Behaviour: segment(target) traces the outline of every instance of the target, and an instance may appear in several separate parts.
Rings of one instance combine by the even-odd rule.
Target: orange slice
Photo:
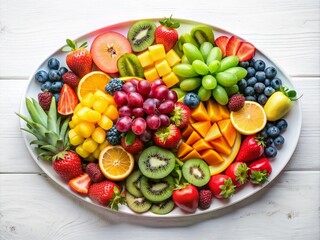
[[[251,135],[256,133],[262,130],[265,126],[267,122],[266,114],[265,113],[263,107],[259,104],[255,102],[251,101],[245,101],[244,107],[238,111],[236,112],[231,112],[230,114],[230,118],[233,125],[236,129],[238,131],[242,134],[245,135]]]
[[[80,81],[77,90],[77,95],[80,101],[81,101],[83,97],[89,93],[93,93],[93,94],[98,90],[105,92],[105,87],[108,83],[111,78],[109,75],[103,72],[99,71],[93,71],[84,76]]]
[[[120,146],[109,146],[107,147],[101,151],[99,158],[99,166],[102,172],[105,176],[107,178],[111,180],[118,181],[125,179],[132,171],[134,166],[134,159],[132,155],[126,151]]]

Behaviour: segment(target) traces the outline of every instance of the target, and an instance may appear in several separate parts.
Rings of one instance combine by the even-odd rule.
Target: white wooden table
[[[253,0],[235,1],[188,0],[136,1],[123,0],[111,1],[98,0],[84,1],[36,1],[0,0],[0,198],[0,239],[177,239],[320,239],[319,223],[320,141],[319,113],[320,73],[320,4],[318,0],[279,0],[259,1]],[[98,28],[122,21],[143,18],[163,17],[172,15],[177,18],[187,18],[212,24],[233,32],[247,39],[274,59],[290,76],[299,93],[303,94],[301,101],[303,117],[301,136],[294,154],[282,173],[263,191],[229,209],[224,210],[204,221],[187,227],[155,228],[126,223],[124,219],[115,216],[108,220],[95,209],[67,194],[42,172],[29,154],[23,140],[19,127],[19,121],[14,112],[19,111],[21,96],[25,91],[28,77],[45,58],[64,43],[67,37],[72,39]]]

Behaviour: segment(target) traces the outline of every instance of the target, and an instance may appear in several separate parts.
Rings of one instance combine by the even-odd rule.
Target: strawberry
[[[62,75],[62,81],[70,86],[74,89],[78,86],[79,82],[79,77],[75,74],[74,73],[69,71],[69,72],[66,73]]]
[[[68,184],[72,190],[81,194],[86,195],[88,194],[89,188],[91,184],[91,180],[88,174],[87,173],[83,173],[83,174],[75,178],[71,179],[68,183]]]
[[[227,36],[221,36],[216,39],[215,40],[215,45],[219,47],[220,48],[222,52],[222,56],[225,57],[226,55],[226,47],[228,43],[229,39]]]
[[[52,167],[60,177],[66,181],[68,181],[74,178],[79,176],[83,173],[82,169],[81,160],[79,156],[79,155],[74,152],[70,151],[64,151],[58,154],[57,154],[55,159],[53,159]]]
[[[181,139],[182,138],[180,130],[176,125],[172,124],[171,124],[167,127],[162,127],[157,130],[154,134],[154,140],[155,144],[161,147],[166,148],[175,148]]]
[[[210,189],[201,189],[199,192],[199,208],[204,209],[208,209],[210,207],[213,195]]]
[[[62,88],[60,92],[60,95],[58,103],[58,108],[57,110],[59,114],[64,115],[68,115],[72,114],[79,101],[75,92],[69,85],[65,83]]]
[[[48,92],[49,91],[45,91],[38,94],[38,101],[40,105],[44,110],[48,111],[50,107],[51,101],[53,96],[52,93]]]
[[[182,128],[186,127],[188,124],[190,120],[191,115],[191,111],[189,107],[183,103],[181,102],[176,102],[170,118],[171,122],[175,124],[177,127]]]
[[[158,26],[155,31],[155,40],[157,44],[163,44],[166,52],[173,48],[178,39],[178,33],[176,29],[177,28],[181,25],[177,22],[172,22],[171,16],[170,18],[165,18],[164,20],[160,20],[159,23],[162,24]]]
[[[92,70],[93,60],[90,52],[86,49],[85,49],[87,46],[87,42],[83,43],[80,47],[77,46],[77,42],[69,39],[66,40],[67,46],[62,49],[64,51],[69,52],[69,53],[66,58],[66,62],[68,66],[77,76],[81,78]]]
[[[252,59],[255,54],[255,48],[251,43],[247,42],[242,42],[236,54],[236,56],[238,56],[240,62],[247,61],[251,59]]]
[[[131,139],[127,136],[130,136],[131,134],[127,134],[126,136],[121,138],[121,146],[128,152],[132,154],[134,154],[138,153],[143,150],[143,146],[144,146],[143,142],[138,138],[134,136],[134,137],[133,141],[131,137]],[[134,135],[131,131],[130,133],[133,135]]]
[[[92,162],[87,165],[85,170],[88,175],[89,175],[90,179],[94,182],[100,182],[106,179],[105,178],[105,177],[101,171],[98,164]]]
[[[226,48],[226,56],[235,56],[240,46],[241,42],[241,40],[235,36],[232,36],[229,40],[227,45]]]
[[[98,183],[94,183],[90,186],[89,191],[89,197],[93,200],[104,206],[108,206],[113,209],[118,210],[118,204],[123,204],[125,203],[124,198],[120,193],[120,187],[115,183],[111,181],[107,180]]]
[[[256,135],[250,135],[246,137],[242,143],[239,151],[235,160],[237,162],[249,162],[258,158],[263,154],[264,150],[265,142],[264,144],[263,138],[261,138]]]

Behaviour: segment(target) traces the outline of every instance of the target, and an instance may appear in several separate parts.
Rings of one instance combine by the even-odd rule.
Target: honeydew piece
[[[198,141],[202,138],[196,131],[193,131],[190,135],[186,142],[187,145],[192,146],[193,144],[194,143]]]
[[[179,79],[174,72],[171,72],[167,74],[162,77],[162,79],[168,88],[170,88],[179,82]]]
[[[232,149],[229,145],[228,143],[223,136],[220,137],[212,141],[210,141],[210,143],[216,151],[222,154],[229,155],[231,153]]]
[[[201,121],[199,122],[193,123],[192,126],[203,138],[205,137],[207,133],[211,126],[211,122],[209,121]]]
[[[194,118],[197,121],[210,121],[210,119],[206,109],[203,103],[204,102],[200,102],[198,106],[196,108],[192,109],[191,115],[193,119]]]
[[[143,68],[144,68],[153,64],[154,62],[151,56],[149,51],[147,50],[137,55],[138,58]]]
[[[159,76],[161,77],[171,72],[171,68],[168,63],[166,59],[160,59],[155,62],[155,67],[157,71]]]
[[[192,158],[201,158],[201,156],[197,150],[193,149],[191,152],[181,159],[180,160],[184,162]]]
[[[194,130],[193,129],[189,123],[187,126],[188,127],[185,127],[182,131],[182,138],[187,139]]]
[[[177,156],[180,158],[181,158],[189,153],[193,150],[193,148],[184,142],[180,142],[182,143],[180,144],[177,152]]]
[[[166,55],[166,59],[168,62],[170,66],[171,67],[172,67],[177,64],[181,62],[181,59],[177,53],[172,49],[168,51]]]
[[[200,153],[201,154],[201,158],[205,160],[206,161],[208,165],[216,165],[222,163],[224,160],[219,153],[212,149],[207,149]]]
[[[219,121],[218,124],[220,130],[222,134],[228,143],[231,148],[234,144],[236,138],[236,134],[237,134],[236,130],[232,124],[231,120],[229,119],[226,119]]]
[[[220,113],[219,104],[213,100],[211,98],[208,102],[207,100],[206,108],[211,122],[214,123],[223,119]]]
[[[145,79],[149,81],[150,83],[159,78],[159,76],[157,71],[155,67],[149,67],[145,69],[144,68],[144,73]]]
[[[204,151],[202,150],[212,149],[212,145],[209,145],[211,144],[207,142],[203,139],[200,139],[200,140],[193,144],[192,147],[199,152]]]
[[[152,45],[148,47],[149,52],[154,62],[158,60],[162,59],[166,57],[165,49],[163,45],[164,44],[154,44],[156,45]]]
[[[222,135],[217,124],[218,123],[214,123],[210,128],[207,133],[205,137],[203,138],[207,141],[211,141],[218,138],[222,136]]]

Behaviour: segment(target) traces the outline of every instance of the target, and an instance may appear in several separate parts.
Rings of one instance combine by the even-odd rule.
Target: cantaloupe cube
[[[214,123],[210,128],[207,133],[205,137],[203,138],[207,141],[211,141],[218,138],[222,136],[222,135],[217,124],[218,123]]]
[[[196,108],[192,109],[191,115],[193,119],[194,118],[197,121],[210,121],[210,119],[206,109],[203,103],[204,102],[200,102],[200,103]]]
[[[204,139],[200,139],[200,140],[193,144],[192,147],[199,152],[204,150],[211,149],[213,148],[211,144],[210,146],[210,143],[206,142]]]
[[[221,157],[219,153],[212,149],[207,149],[200,153],[202,159],[204,159],[207,163],[209,165],[215,165],[219,164],[225,160]]]
[[[159,76],[155,67],[147,67],[149,68],[144,69],[144,73],[145,79],[149,81],[149,82],[153,82],[154,80],[159,78]]]
[[[203,138],[205,137],[208,131],[211,127],[211,122],[209,121],[201,121],[199,122],[193,123],[192,126]]]
[[[220,121],[219,120],[218,125],[220,130],[222,134],[228,143],[231,148],[234,144],[236,138],[236,134],[237,134],[236,130],[233,126],[230,119],[225,119]]]
[[[159,76],[161,77],[165,75],[170,73],[171,72],[171,68],[168,63],[166,59],[160,59],[162,60],[157,60],[155,63],[155,67],[157,71]]]
[[[198,121],[196,121],[196,120],[191,117],[190,118],[189,123],[192,124]]]
[[[162,77],[162,79],[165,83],[168,88],[172,87],[173,86],[179,82],[179,79],[174,72],[171,72],[167,74]]]
[[[149,51],[147,50],[137,55],[138,58],[143,68],[148,67],[146,66],[151,66],[154,62],[151,56]]]
[[[156,45],[152,45],[148,47],[149,52],[154,62],[158,60],[163,59],[166,57],[165,49],[163,45],[164,44],[154,44]]]
[[[184,162],[192,158],[201,158],[201,156],[198,151],[197,152],[194,148],[191,152],[184,157],[180,159],[180,160]]]
[[[192,125],[188,124],[187,127],[185,127],[182,131],[182,138],[187,139],[194,130],[191,126]]]
[[[221,104],[219,104],[213,100],[211,98],[208,102],[207,100],[206,108],[211,122],[214,123],[220,120],[222,120],[222,117],[220,113],[219,106]]]
[[[232,149],[229,145],[228,143],[223,136],[220,137],[212,141],[210,141],[210,143],[216,151],[222,154],[229,155],[231,153]]]
[[[166,59],[168,62],[170,66],[171,67],[172,67],[177,64],[181,62],[181,59],[177,53],[172,49],[168,51],[166,55]]]
[[[190,135],[186,142],[186,144],[192,146],[193,144],[194,143],[201,139],[202,137],[195,131],[193,131]]]
[[[185,143],[186,142],[181,142],[181,143],[178,149],[177,154],[178,157],[181,158],[189,153],[193,150],[193,148]]]
[[[222,118],[222,119],[226,119],[230,118],[230,115],[228,107],[226,105],[222,105],[218,104],[220,114]]]

